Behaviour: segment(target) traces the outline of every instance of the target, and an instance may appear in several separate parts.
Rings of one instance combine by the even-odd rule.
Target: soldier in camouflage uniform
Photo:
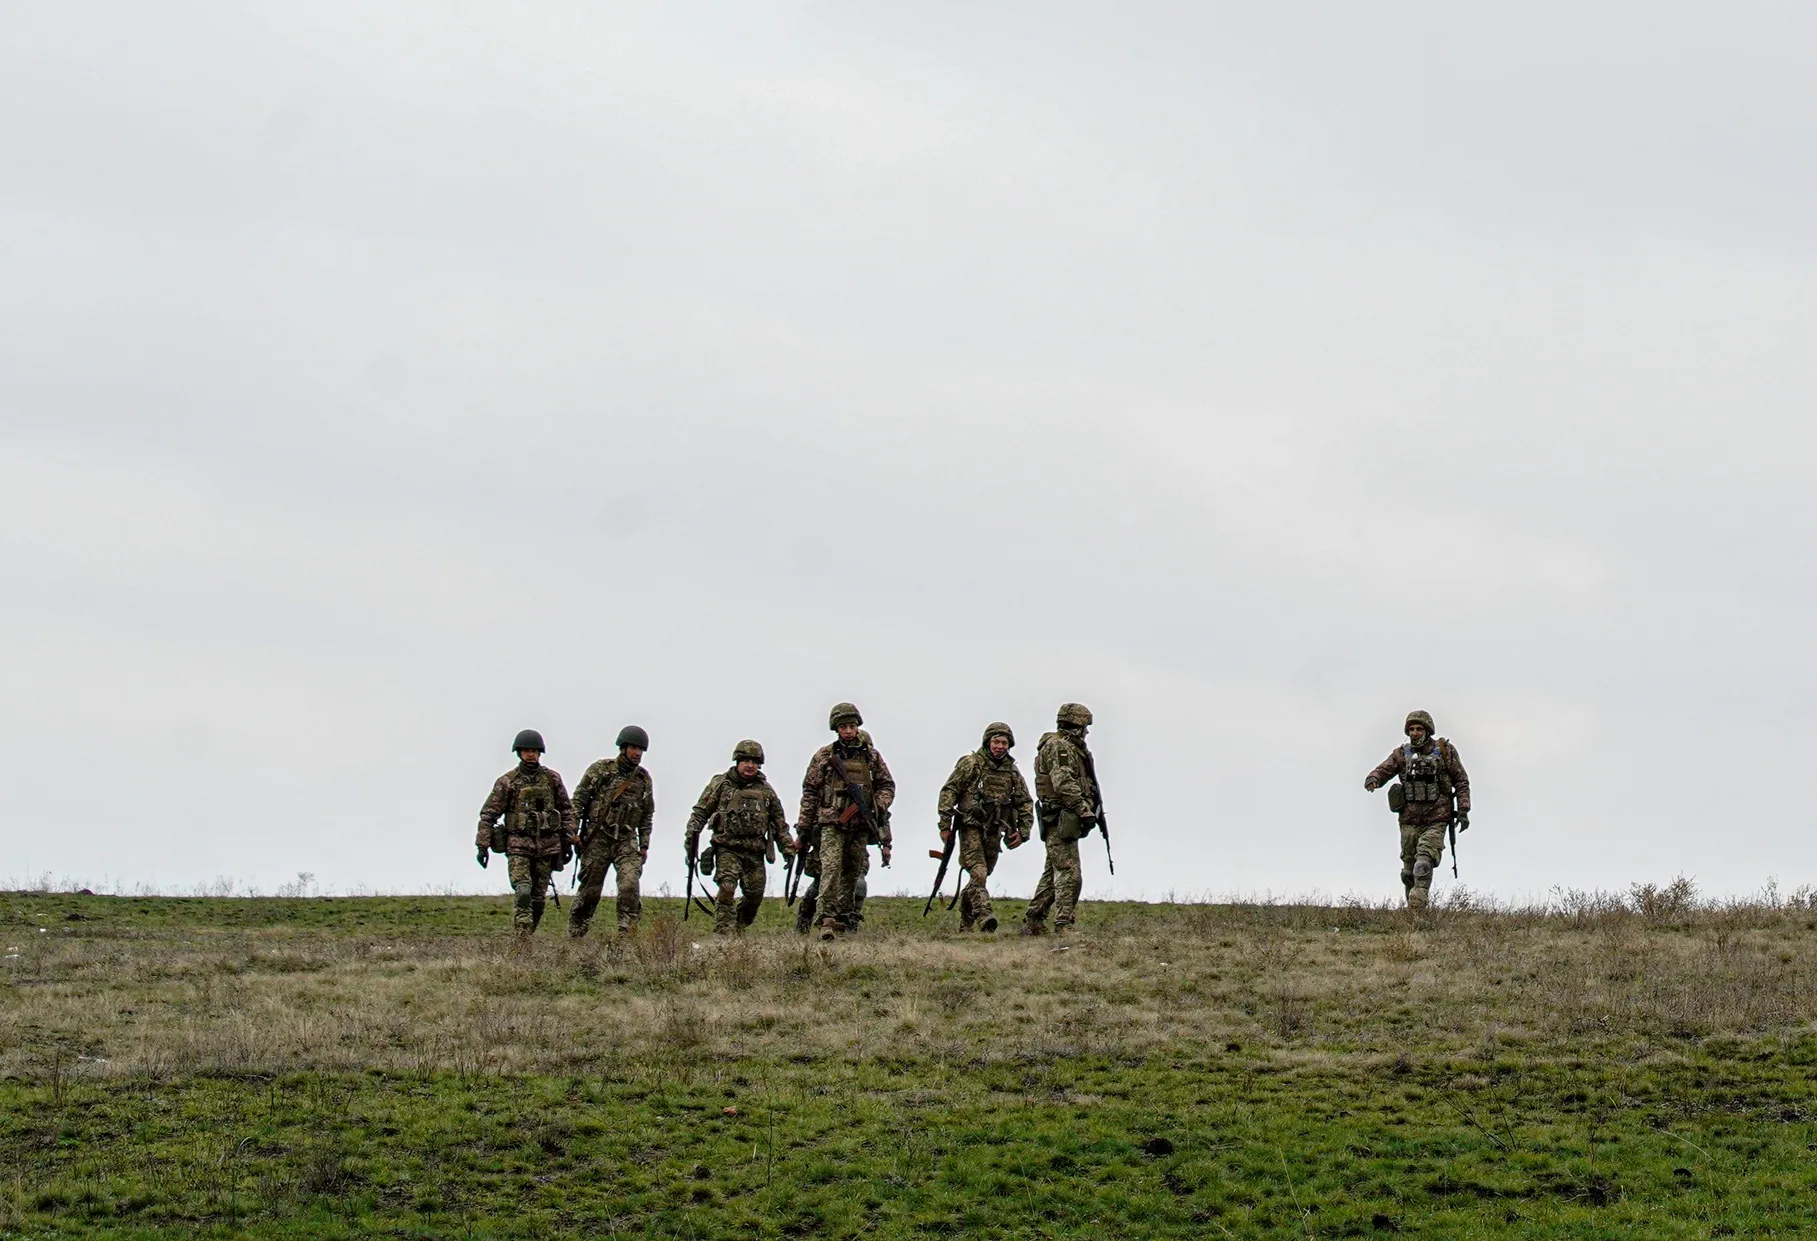
[[[711,779],[690,814],[685,833],[686,857],[691,865],[698,856],[699,837],[704,827],[712,826],[711,865],[701,858],[701,872],[717,876],[714,933],[728,934],[752,925],[760,908],[766,884],[766,862],[775,860],[777,846],[791,855],[795,850],[782,801],[762,773],[764,750],[755,740],[743,740],[733,750],[734,766]]]
[[[641,915],[640,878],[648,854],[653,821],[653,781],[640,762],[649,744],[645,729],[633,725],[624,727],[617,736],[618,756],[593,762],[577,786],[574,797],[580,825],[580,890],[569,913],[569,933],[572,938],[584,937],[600,901],[608,869],[617,870],[617,930],[624,935],[633,930]]]
[[[951,844],[955,830],[959,833],[958,858],[969,879],[960,896],[961,929],[994,932],[998,926],[987,887],[988,876],[993,872],[1003,844],[1014,850],[1033,832],[1033,801],[1025,781],[1009,751],[1014,745],[1014,734],[1005,722],[987,724],[979,750],[961,757],[940,792],[937,807],[943,847]]]
[[[560,774],[540,763],[545,747],[540,732],[528,729],[519,732],[512,745],[519,758],[518,766],[497,779],[480,812],[476,840],[478,863],[486,868],[490,852],[505,852],[514,896],[513,923],[520,945],[528,942],[543,914],[552,874],[566,865],[572,846],[575,822],[573,808]]]
[[[1427,907],[1432,876],[1442,859],[1447,831],[1455,809],[1458,832],[1468,830],[1471,801],[1469,778],[1455,747],[1446,739],[1436,737],[1432,716],[1424,711],[1412,711],[1406,718],[1403,730],[1408,739],[1365,777],[1365,790],[1374,791],[1396,776],[1401,782],[1389,792],[1390,807],[1398,812],[1401,842],[1401,876],[1408,908],[1417,910]]]
[[[852,703],[839,703],[829,712],[829,725],[838,735],[837,740],[815,752],[804,775],[797,828],[804,836],[818,830],[820,939],[831,940],[856,926],[858,886],[869,869],[868,846],[877,844],[884,867],[889,866],[892,848],[888,813],[895,794],[895,783],[885,762],[861,727],[863,718]],[[874,839],[847,790],[849,780],[868,804],[879,830]]]
[[[1046,849],[1046,864],[1036,890],[1027,907],[1022,935],[1046,934],[1046,917],[1052,909],[1055,931],[1065,931],[1073,924],[1082,881],[1078,841],[1097,824],[1097,795],[1090,772],[1091,760],[1085,737],[1093,720],[1091,711],[1079,703],[1065,703],[1057,711],[1057,729],[1042,736],[1034,764],[1041,833]]]
[[[821,886],[820,878],[819,825],[813,822],[804,830],[797,824],[798,863],[811,882],[796,904],[796,932],[807,936],[815,929]],[[850,912],[847,918],[847,932],[856,932],[862,924],[864,907],[868,896],[868,876],[861,874],[855,884]],[[871,742],[869,733],[861,728],[857,732],[858,741],[868,746]]]

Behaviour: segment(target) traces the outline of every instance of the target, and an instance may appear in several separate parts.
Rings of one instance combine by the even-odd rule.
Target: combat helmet
[[[650,745],[647,731],[639,725],[626,725],[617,735],[616,744],[621,750],[627,747],[633,747],[646,751]]]
[[[1428,736],[1436,736],[1436,729],[1432,716],[1424,710],[1415,710],[1408,713],[1403,728],[1404,735],[1409,733],[1412,725],[1416,723],[1422,724],[1427,731]]]
[[[981,743],[982,747],[988,749],[989,743],[992,737],[1002,735],[1012,749],[1015,745],[1015,739],[1013,731],[1008,724],[1000,721],[993,721],[985,727]]]
[[[863,725],[863,719],[858,709],[852,702],[841,702],[832,707],[829,716],[829,729],[836,730],[842,722],[849,720],[857,725]]]
[[[765,756],[763,748],[759,742],[751,739],[744,739],[735,745],[732,755],[734,762],[745,761],[753,761],[760,765],[764,764]]]
[[[1064,726],[1088,727],[1094,722],[1092,712],[1082,704],[1069,702],[1061,705],[1057,713],[1057,723]]]
[[[543,738],[539,731],[532,729],[523,729],[516,735],[512,747],[513,753],[529,750],[534,751],[540,754],[546,751]]]

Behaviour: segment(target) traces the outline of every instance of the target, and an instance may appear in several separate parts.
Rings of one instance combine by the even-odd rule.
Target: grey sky
[[[339,888],[501,887],[471,863],[472,819],[519,726],[541,727],[571,785],[627,720],[649,727],[659,806],[651,882],[678,882],[685,809],[740,736],[762,739],[787,800],[835,699],[855,698],[901,782],[897,886],[922,887],[937,786],[989,718],[1016,726],[1024,768],[1060,700],[1089,702],[1120,856],[1114,890],[1090,848],[1087,893],[1396,891],[1393,820],[1359,784],[1419,705],[1457,742],[1479,792],[1463,877],[1508,896],[1689,873],[1715,891],[1817,880],[1817,843],[1795,781],[1812,746],[1813,242],[1817,242],[1817,13],[1792,4],[597,5],[6,5],[0,67],[0,758],[11,873],[178,887],[224,875],[270,888],[304,870]],[[1040,863],[1031,849],[1005,863],[1005,890],[1027,892]]]

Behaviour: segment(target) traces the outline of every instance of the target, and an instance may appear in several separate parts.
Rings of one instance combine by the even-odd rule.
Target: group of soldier
[[[740,931],[756,920],[766,888],[767,864],[786,857],[790,879],[813,878],[796,902],[796,930],[832,942],[862,924],[872,847],[887,868],[892,856],[891,810],[897,787],[856,706],[846,701],[828,713],[834,739],[809,759],[793,828],[779,795],[764,774],[765,749],[754,739],[735,744],[730,768],[713,776],[689,814],[683,837],[691,887],[696,873],[714,878],[713,930],[723,935]],[[616,875],[618,932],[630,935],[641,917],[641,874],[648,857],[654,818],[653,782],[642,762],[650,737],[633,724],[619,731],[617,755],[593,762],[570,798],[560,775],[541,761],[545,747],[540,733],[526,729],[513,740],[518,766],[498,778],[481,809],[476,840],[478,864],[485,868],[492,853],[505,853],[514,896],[513,929],[526,941],[542,918],[553,875],[579,855],[579,889],[569,914],[570,937],[586,936],[610,872]],[[987,884],[1004,848],[1016,849],[1038,834],[1046,849],[1045,869],[1023,918],[1022,935],[1064,931],[1073,925],[1081,886],[1080,840],[1096,828],[1105,833],[1102,798],[1087,738],[1094,717],[1081,703],[1064,703],[1037,748],[1033,797],[1013,756],[1014,732],[1001,721],[985,726],[979,748],[960,757],[937,800],[942,868],[956,854],[966,882],[957,898],[963,931],[999,929]],[[1430,714],[1414,710],[1403,724],[1407,740],[1367,775],[1364,788],[1373,791],[1395,779],[1388,796],[1401,828],[1401,879],[1408,907],[1425,908],[1448,833],[1469,828],[1470,782],[1454,745],[1436,735]]]
[[[715,880],[714,930],[724,935],[754,923],[766,890],[767,864],[786,856],[791,877],[813,879],[796,903],[796,930],[831,941],[858,929],[863,917],[872,847],[887,868],[894,850],[890,816],[897,785],[854,703],[833,706],[828,723],[835,738],[809,759],[792,829],[781,798],[764,774],[765,749],[749,738],[733,746],[731,767],[711,778],[689,814],[683,837],[689,875],[706,874]],[[569,935],[586,936],[610,872],[616,873],[618,931],[628,935],[641,917],[641,874],[649,854],[654,818],[653,782],[642,761],[650,741],[645,730],[632,724],[617,735],[618,754],[590,765],[570,799],[560,774],[542,763],[543,739],[535,730],[522,730],[512,743],[519,764],[496,780],[479,814],[476,860],[484,867],[493,853],[505,853],[514,895],[514,929],[528,938],[542,918],[553,875],[579,855],[579,889],[569,914]],[[1022,923],[1024,935],[1064,930],[1074,922],[1081,881],[1078,841],[1102,821],[1102,804],[1086,739],[1093,717],[1085,706],[1068,702],[1058,710],[1055,730],[1042,737],[1035,762],[1038,805],[1012,755],[1014,733],[1006,723],[987,724],[978,751],[962,756],[939,794],[939,832],[945,858],[957,853],[967,884],[959,896],[962,929],[993,933],[998,927],[987,884],[1003,848],[1015,849],[1039,832],[1048,849],[1045,870]]]

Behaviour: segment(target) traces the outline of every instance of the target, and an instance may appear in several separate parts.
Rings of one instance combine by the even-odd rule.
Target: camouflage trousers
[[[820,920],[823,928],[848,929],[854,924],[857,885],[869,870],[868,834],[865,830],[849,831],[833,825],[822,825],[819,841],[820,867],[819,886]]]
[[[1424,908],[1428,903],[1432,876],[1442,860],[1449,823],[1426,825],[1402,823],[1400,827],[1402,871],[1401,876],[1408,907],[1414,909]]]
[[[717,886],[713,929],[715,934],[728,934],[751,925],[759,912],[766,885],[767,875],[764,857],[717,848],[715,852],[715,879]]]
[[[629,931],[638,921],[641,914],[640,884],[643,862],[637,830],[622,828],[616,837],[597,830],[591,833],[584,846],[579,873],[579,890],[569,913],[569,935],[578,938],[585,935],[601,899],[608,870],[615,869],[617,882],[616,914],[618,930]]]
[[[796,903],[796,931],[806,936],[813,928],[817,911],[820,888],[819,877],[815,877]],[[864,907],[868,894],[868,880],[862,875],[855,884],[851,911],[847,918],[846,927],[848,931],[855,931],[862,924]]]
[[[960,826],[958,850],[960,864],[967,877],[967,882],[960,895],[961,930],[970,930],[987,920],[994,924],[995,919],[987,882],[997,863],[1002,843],[1000,831],[994,825],[989,829]]]
[[[508,858],[508,873],[514,894],[513,920],[514,930],[521,936],[527,937],[535,930],[543,915],[556,857],[534,857],[512,854]]]
[[[1026,910],[1026,921],[1032,924],[1043,924],[1051,908],[1056,928],[1070,926],[1075,920],[1076,906],[1082,884],[1082,877],[1078,841],[1081,834],[1081,822],[1072,812],[1062,812],[1058,823],[1046,839],[1046,861],[1041,878]]]

